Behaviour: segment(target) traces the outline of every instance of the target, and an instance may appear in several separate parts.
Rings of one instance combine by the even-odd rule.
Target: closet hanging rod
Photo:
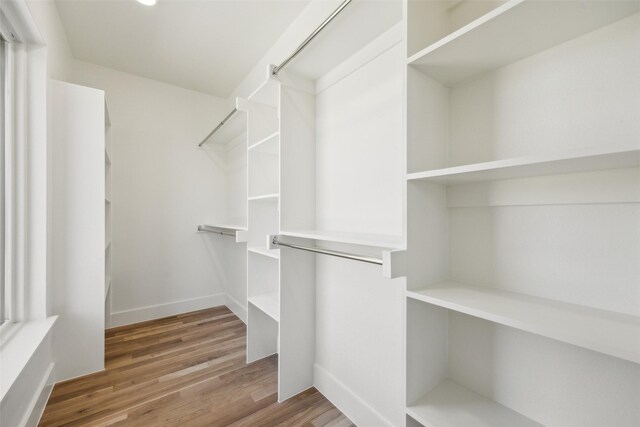
[[[273,76],[277,76],[279,71],[287,65],[291,61],[301,52],[305,49],[308,44],[340,13],[352,0],[344,0],[337,9],[333,11],[331,15],[322,22],[284,61],[277,66],[273,68],[272,73]]]
[[[237,108],[235,108],[213,129],[198,145],[198,147],[202,147],[203,144],[214,134],[235,114],[238,112]]]
[[[365,256],[320,248],[308,246],[287,243],[281,242],[277,240],[277,236],[274,236],[271,243],[275,246],[282,246],[316,253],[338,257],[353,260],[379,265],[383,265],[382,259],[374,257]]]
[[[199,225],[198,224],[197,231],[202,232],[207,232],[217,234],[230,236],[235,237],[236,235],[235,233],[224,231],[205,225]]]

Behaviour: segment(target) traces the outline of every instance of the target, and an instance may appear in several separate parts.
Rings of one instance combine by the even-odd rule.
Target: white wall
[[[194,232],[196,224],[208,220],[226,221],[224,169],[195,146],[226,113],[229,107],[225,100],[102,67],[74,60],[54,1],[29,1],[28,6],[47,46],[47,64],[50,77],[105,90],[112,122],[113,160],[112,178],[113,190],[113,253],[112,311],[125,313],[114,318],[114,325],[222,303],[225,299],[215,295],[223,291],[224,272],[219,271],[223,262],[210,259],[221,254],[207,251],[205,239]]]
[[[222,99],[84,62],[76,61],[72,78],[76,83],[105,90],[112,124],[112,305],[113,325],[123,324],[224,303],[223,290],[223,273],[217,270],[222,263],[221,253],[208,251],[204,237],[195,232],[196,225],[206,220],[224,221],[225,217],[225,170],[196,145],[227,112],[228,104]]]

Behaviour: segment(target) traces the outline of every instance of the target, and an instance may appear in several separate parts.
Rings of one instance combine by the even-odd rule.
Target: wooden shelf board
[[[276,321],[279,321],[279,293],[271,293],[250,297],[248,300],[251,304],[258,308],[270,317]]]
[[[640,143],[605,145],[569,150],[562,152],[545,154],[452,167],[408,174],[406,180],[413,181],[418,180],[434,182],[444,184],[459,184],[484,181],[520,178],[549,175],[574,173],[610,169],[633,167],[640,165]]]
[[[282,230],[279,234],[285,236],[332,242],[365,246],[385,248],[400,248],[404,245],[402,237],[359,233],[338,232],[319,230],[290,230],[286,231]]]
[[[278,200],[279,196],[278,192],[273,194],[269,194],[254,196],[248,197],[249,202],[250,201],[273,201]]]
[[[407,291],[408,297],[507,326],[637,363],[640,363],[640,317],[628,315],[530,296],[486,288],[472,287],[455,283],[447,282],[434,287],[416,291]]]
[[[510,0],[465,26],[427,47],[408,59],[409,64],[443,84],[449,86],[522,59],[609,24],[640,11],[639,2],[611,1],[569,1],[563,2],[524,0]]]
[[[277,144],[268,144],[272,141],[278,141],[279,131],[277,131],[264,138],[248,147],[248,151],[257,151],[264,152],[277,155],[278,153],[278,148]],[[275,145],[275,147],[269,147],[269,145]]]
[[[431,391],[406,408],[407,414],[425,426],[444,427],[529,427],[540,426],[542,425],[486,397],[472,391],[450,380],[445,380]]]
[[[268,249],[264,247],[251,247],[247,249],[249,252],[275,259],[279,259],[280,257],[280,250],[278,249]]]

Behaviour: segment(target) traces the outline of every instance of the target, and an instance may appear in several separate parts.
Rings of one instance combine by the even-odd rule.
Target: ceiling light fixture
[[[152,6],[156,4],[157,0],[136,0],[140,3],[147,6]]]

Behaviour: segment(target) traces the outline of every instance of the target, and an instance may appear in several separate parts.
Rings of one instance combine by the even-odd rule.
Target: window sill
[[[45,319],[12,324],[3,326],[0,332],[0,377],[2,380],[0,383],[0,402],[2,402],[16,380],[40,345],[50,332],[58,316],[52,316]]]

